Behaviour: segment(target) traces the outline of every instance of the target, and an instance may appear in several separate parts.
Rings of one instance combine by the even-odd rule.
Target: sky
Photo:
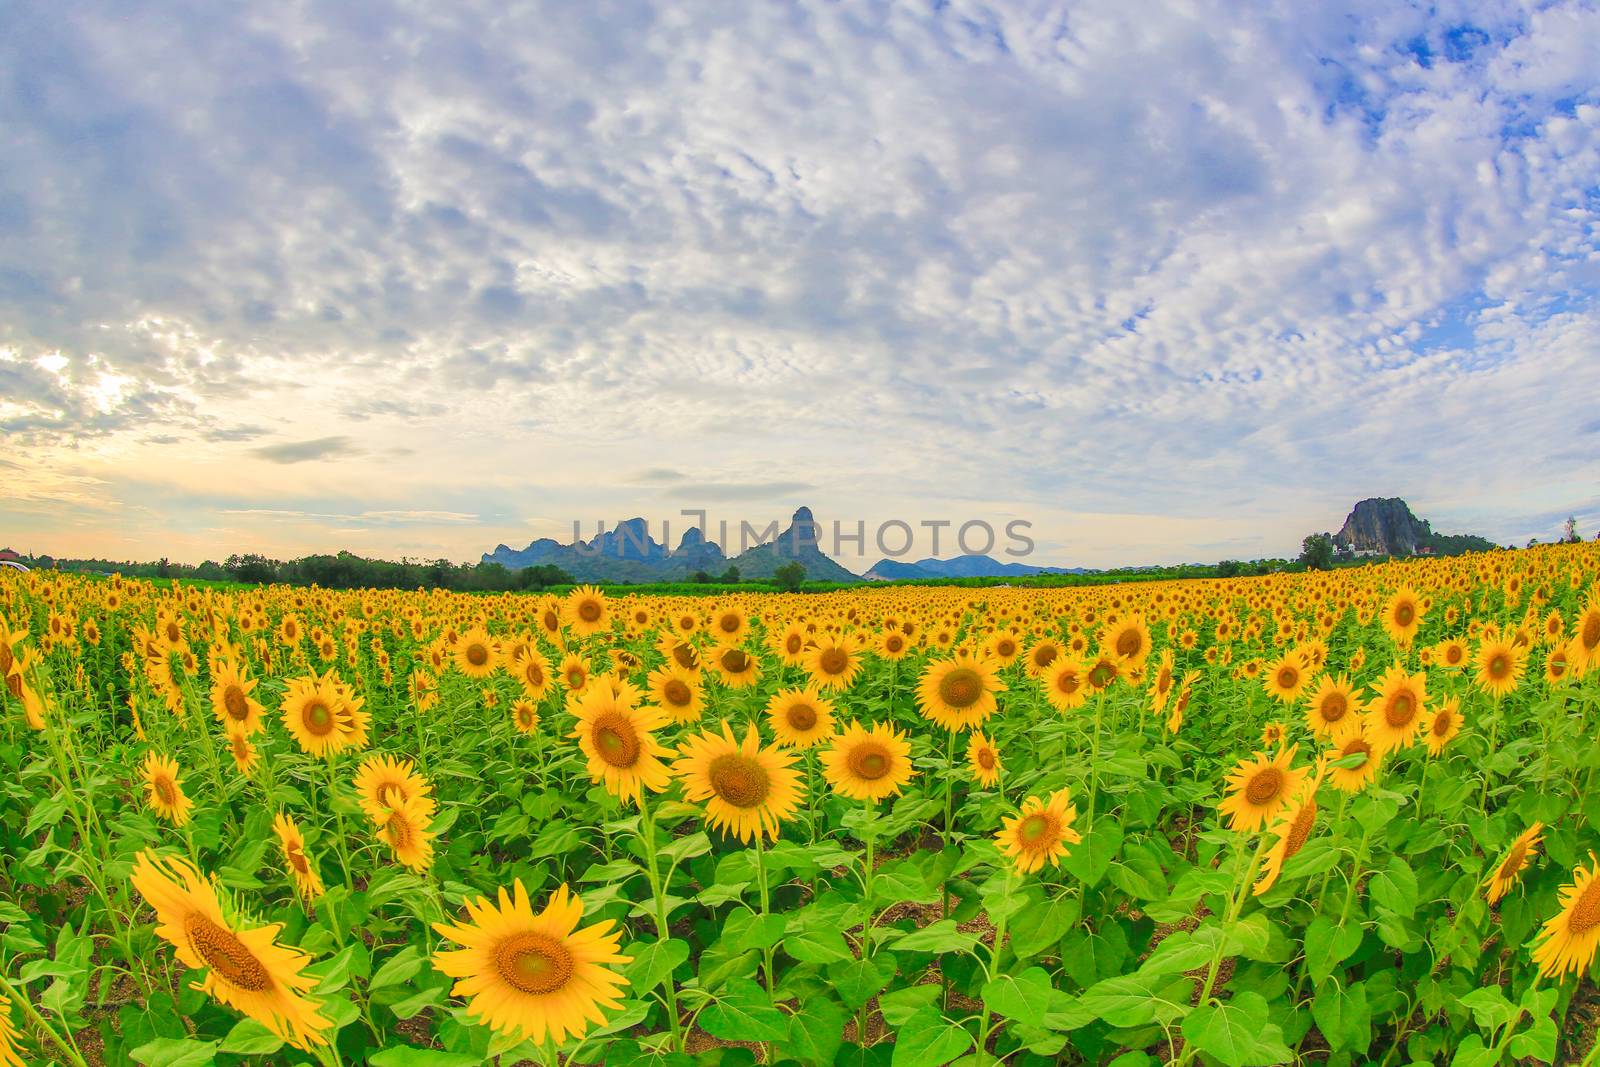
[[[138,4],[18,2],[0,39],[0,544],[59,555],[196,561],[254,550],[282,558],[317,551],[454,559],[638,515],[682,529],[684,508],[763,527],[808,504],[823,524],[908,522],[929,551],[927,521],[1029,522],[1036,563],[1095,566],[1295,555],[1306,532],[1336,529],[1356,499],[1400,495],[1439,531],[1551,540],[1570,513],[1589,537],[1600,525],[1600,15],[1595,3],[824,3]]]

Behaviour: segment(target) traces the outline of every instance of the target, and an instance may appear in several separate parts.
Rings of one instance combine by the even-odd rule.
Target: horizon
[[[804,500],[829,519],[1030,521],[1034,565],[1112,567],[1287,556],[1366,496],[1398,496],[1440,532],[1481,534],[1500,545],[1552,540],[1569,513],[1586,532],[1600,526],[1600,192],[1600,10],[1570,2],[1530,10],[1464,2],[1448,14],[1387,4],[1146,9],[1017,3],[850,8],[846,5],[412,11],[193,9],[148,19],[111,4],[21,6],[0,51],[16,77],[0,92],[8,170],[0,179],[0,538],[66,557],[195,561],[249,551],[284,559],[345,548],[365,557],[467,559],[622,514],[669,518],[690,506],[763,527]],[[838,561],[858,574],[877,558],[870,549]]]

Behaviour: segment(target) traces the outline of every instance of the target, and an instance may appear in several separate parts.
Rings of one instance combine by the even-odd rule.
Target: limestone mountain
[[[731,562],[738,567],[742,578],[770,578],[778,568],[792,562],[798,562],[805,568],[807,579],[843,582],[857,582],[860,578],[831,559],[820,550],[820,527],[809,508],[802,505],[793,515],[790,526],[773,541],[758,545],[742,553]]]
[[[883,558],[863,576],[870,580],[890,580],[974,577],[1019,577],[1040,574],[1087,573],[1087,568],[1068,568],[1014,563],[1003,563],[987,555],[969,553],[947,559],[925,558],[912,563]]]
[[[1434,533],[1429,522],[1416,517],[1404,500],[1397,498],[1369,498],[1358,502],[1351,511],[1339,531],[1331,536],[1336,548],[1358,555],[1377,555],[1401,557],[1422,554],[1453,555],[1470,551],[1489,551],[1496,547],[1492,541],[1473,535],[1446,535]]]

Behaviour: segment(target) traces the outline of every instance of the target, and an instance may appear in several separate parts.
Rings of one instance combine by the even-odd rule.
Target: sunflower
[[[560,668],[560,674],[562,681],[570,692],[580,696],[588,687],[591,675],[590,665],[585,658],[574,653],[569,653],[563,658]]]
[[[141,775],[146,785],[146,800],[148,808],[175,827],[184,827],[190,819],[193,803],[185,794],[180,784],[179,765],[174,759],[150,751],[141,768]]]
[[[1166,725],[1169,732],[1174,734],[1178,733],[1181,727],[1187,707],[1192,697],[1193,686],[1200,676],[1198,671],[1189,671],[1181,683]]]
[[[373,824],[381,826],[386,820],[390,811],[402,806],[413,798],[421,799],[426,813],[430,818],[437,806],[431,796],[431,786],[427,779],[416,772],[412,761],[375,754],[365,759],[358,768],[354,781],[362,810]]]
[[[304,838],[293,819],[281,812],[274,816],[273,826],[279,841],[286,868],[297,892],[308,902],[312,902],[321,896],[324,886],[319,874],[306,854]]]
[[[1590,853],[1590,867],[1579,864],[1574,870],[1571,882],[1561,888],[1561,912],[1546,922],[1540,935],[1542,942],[1532,953],[1543,977],[1558,977],[1570,971],[1581,974],[1588,969],[1600,944],[1600,862]]]
[[[630,686],[617,687],[597,686],[580,698],[573,712],[578,722],[571,736],[577,739],[585,756],[591,780],[602,783],[614,796],[637,801],[642,787],[661,793],[670,783],[670,775],[661,758],[672,753],[656,741],[653,731],[668,723],[665,713],[655,706],[637,706],[638,691]]]
[[[1494,904],[1501,900],[1520,880],[1530,861],[1537,852],[1542,839],[1543,823],[1535,822],[1514,840],[1501,860],[1483,882],[1488,903]]]
[[[1102,651],[1087,667],[1086,678],[1091,688],[1098,693],[1107,690],[1120,678],[1129,672],[1130,664],[1118,657]]]
[[[1383,760],[1383,753],[1370,742],[1367,722],[1359,718],[1351,718],[1332,736],[1333,748],[1329,756],[1331,761],[1328,768],[1329,784],[1345,793],[1358,793],[1375,781]],[[1347,767],[1338,766],[1347,759],[1356,765]],[[1354,758],[1358,756],[1362,757],[1358,763]]]
[[[649,677],[647,684],[651,696],[670,717],[673,723],[698,723],[702,717],[704,708],[704,695],[697,673],[688,671],[670,662],[654,671]]]
[[[32,648],[23,649],[22,655],[14,660],[4,679],[7,695],[21,703],[26,721],[32,730],[41,731],[46,730],[45,704],[39,689],[28,681],[29,673],[37,659]]]
[[[1574,673],[1574,668],[1578,657],[1574,655],[1575,639],[1555,644],[1546,655],[1544,665],[1544,675],[1548,685],[1553,686],[1562,684],[1570,680]]]
[[[430,866],[433,858],[432,833],[430,827],[434,806],[431,799],[420,796],[411,796],[385,812],[377,831],[378,839],[390,847],[397,862],[415,872],[424,871]]]
[[[1468,653],[1468,647],[1465,641],[1457,637],[1452,637],[1441,642],[1435,649],[1435,661],[1443,667],[1454,669],[1462,668],[1466,665]]]
[[[483,627],[474,627],[462,634],[456,643],[454,651],[455,666],[464,676],[474,679],[487,678],[494,673],[500,662],[500,651],[488,632]]]
[[[1003,666],[1008,666],[1021,655],[1022,645],[1016,634],[1009,631],[1001,631],[992,635],[984,646],[984,655]]]
[[[706,802],[706,824],[748,842],[762,834],[776,841],[782,821],[793,816],[801,800],[800,774],[791,767],[796,754],[776,747],[762,748],[756,726],[750,725],[742,742],[737,740],[727,722],[723,722],[721,734],[707,730],[682,741],[671,771],[682,781],[686,799]]]
[[[336,683],[331,674],[302,676],[289,681],[280,709],[286,727],[304,752],[319,757],[334,754],[351,745],[358,731],[355,715],[342,687]]]
[[[1004,769],[997,749],[992,739],[988,737],[980,730],[974,730],[969,736],[967,748],[967,760],[974,778],[977,782],[986,787],[993,787],[998,781]]]
[[[874,802],[899,793],[901,789],[915,774],[911,764],[909,739],[890,724],[875,724],[865,728],[852,721],[822,754],[824,777],[838,793],[850,799]]]
[[[230,755],[239,774],[246,777],[252,774],[258,762],[259,754],[255,746],[248,736],[242,733],[234,733],[228,732],[225,736]]]
[[[1352,712],[1355,707],[1355,690],[1346,675],[1324,675],[1310,698],[1305,714],[1306,720],[1313,733],[1320,737],[1330,737],[1352,718]]]
[[[1170,647],[1165,649],[1150,682],[1151,709],[1158,714],[1164,711],[1166,703],[1170,697],[1176,680],[1174,670],[1174,653]]]
[[[1586,605],[1573,622],[1573,636],[1569,645],[1569,651],[1579,675],[1583,675],[1600,663],[1600,585],[1591,592]]]
[[[264,726],[262,705],[251,696],[258,680],[247,678],[240,666],[231,660],[224,660],[217,665],[212,674],[211,699],[215,719],[230,732],[248,737],[261,730]]]
[[[1231,829],[1248,833],[1260,829],[1286,808],[1299,791],[1307,776],[1307,769],[1291,767],[1298,748],[1296,744],[1269,757],[1265,752],[1240,761],[1227,779],[1229,794],[1219,806],[1220,813],[1229,817]]]
[[[592,1024],[605,1025],[605,1010],[619,1010],[626,980],[606,965],[632,963],[632,959],[619,953],[621,931],[613,932],[611,919],[578,930],[583,912],[582,901],[562,884],[542,912],[535,914],[520,878],[510,891],[500,888],[498,906],[486,897],[466,901],[467,921],[457,925],[436,922],[434,929],[463,948],[435,951],[432,964],[441,973],[456,980],[451,993],[468,998],[467,1014],[516,1041],[561,1044],[569,1037],[582,1037]]]
[[[1424,611],[1420,598],[1414,590],[1408,587],[1397,590],[1387,602],[1381,614],[1381,625],[1394,642],[1402,647],[1408,646],[1418,631]]]
[[[1426,697],[1426,678],[1424,673],[1407,674],[1403,665],[1395,663],[1373,687],[1375,695],[1366,705],[1365,717],[1368,724],[1368,738],[1376,749],[1383,753],[1402,748],[1412,743],[1421,727]]]
[[[774,694],[767,704],[766,713],[777,743],[795,748],[811,748],[834,734],[835,705],[812,685],[802,689],[785,689]]]
[[[744,688],[755,684],[759,676],[759,664],[756,658],[739,647],[728,646],[719,648],[710,654],[708,663],[724,684],[732,688]]]
[[[1130,668],[1136,670],[1141,667],[1151,651],[1151,638],[1149,629],[1143,615],[1135,614],[1107,626],[1101,633],[1100,640],[1102,654],[1108,658],[1121,660]]]
[[[156,934],[174,947],[178,961],[193,969],[207,969],[204,979],[193,987],[264,1025],[279,1037],[301,1049],[328,1042],[324,1034],[332,1025],[318,1013],[322,1002],[309,994],[319,980],[305,973],[310,958],[276,940],[280,924],[248,927],[231,923],[224,913],[216,884],[181,858],[159,858],[147,849],[138,854],[130,881],[157,915]]]
[[[1074,658],[1059,657],[1040,676],[1046,700],[1058,711],[1068,711],[1083,705],[1089,693],[1088,670],[1086,666]]]
[[[537,707],[533,702],[525,699],[519,699],[513,702],[511,709],[511,716],[514,727],[520,732],[526,735],[536,734],[540,718]]]
[[[1281,744],[1285,740],[1286,732],[1284,724],[1278,721],[1270,721],[1264,725],[1262,732],[1262,747],[1269,749]]]
[[[1441,705],[1426,716],[1422,730],[1422,737],[1430,755],[1436,756],[1442,753],[1447,744],[1460,734],[1463,723],[1462,715],[1459,709],[1459,698],[1452,697],[1443,701]]]
[[[716,609],[712,613],[708,630],[713,640],[719,644],[735,645],[740,644],[749,630],[750,624],[747,615],[737,607],[730,606]]]
[[[875,649],[878,656],[886,661],[896,662],[904,658],[910,650],[912,642],[904,632],[895,628],[889,628],[879,635],[875,645]]]
[[[562,616],[575,634],[583,638],[602,631],[609,627],[610,617],[608,602],[605,593],[591,585],[583,585],[572,590],[562,603]]]
[[[863,666],[859,643],[852,635],[823,635],[805,654],[805,666],[810,676],[820,688],[832,690],[848,689]]]
[[[962,731],[979,726],[997,710],[996,693],[1007,688],[998,678],[994,662],[986,657],[977,657],[959,650],[952,658],[935,660],[928,664],[918,685],[917,698],[924,717],[947,730]]]
[[[20,1034],[13,1024],[11,1016],[11,1000],[0,992],[0,1067],[27,1067],[18,1051]]]
[[[1270,889],[1281,875],[1284,864],[1302,849],[1313,831],[1317,812],[1316,794],[1322,778],[1320,773],[1309,780],[1303,788],[1289,804],[1270,824],[1267,832],[1278,839],[1269,847],[1263,861],[1263,876],[1253,885],[1252,894],[1258,896]]]
[[[551,683],[550,664],[544,655],[536,649],[531,647],[517,649],[510,662],[510,675],[521,685],[525,697],[532,701],[539,701],[548,690]]]
[[[1294,704],[1309,683],[1308,670],[1298,650],[1290,650],[1270,665],[1264,673],[1264,685],[1268,693],[1276,700],[1285,705]]]
[[[1056,868],[1069,845],[1081,843],[1081,836],[1071,828],[1077,813],[1070,801],[1069,790],[1064,788],[1053,792],[1047,801],[1035,796],[1026,797],[1017,815],[1005,818],[995,838],[999,851],[1013,859],[1016,871],[1024,875],[1039,870],[1046,861]]]
[[[1059,642],[1050,638],[1040,638],[1027,651],[1024,658],[1026,672],[1030,676],[1036,678],[1042,677],[1053,664],[1065,654]]]
[[[1516,689],[1524,670],[1528,647],[1500,638],[1481,642],[1476,657],[1476,669],[1474,680],[1478,687],[1497,699],[1507,695]]]

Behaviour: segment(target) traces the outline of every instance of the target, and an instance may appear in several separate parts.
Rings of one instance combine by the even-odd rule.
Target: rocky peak
[[[1335,545],[1361,552],[1372,552],[1394,556],[1410,556],[1430,541],[1431,529],[1427,521],[1418,519],[1411,511],[1405,501],[1399,498],[1368,498],[1357,503],[1334,538]]]

